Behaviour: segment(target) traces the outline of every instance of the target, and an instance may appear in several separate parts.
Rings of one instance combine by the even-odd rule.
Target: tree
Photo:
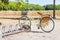
[[[23,0],[16,0],[18,1],[16,5],[17,10],[20,10],[20,7],[22,7],[24,3]]]
[[[7,4],[9,3],[9,0],[1,0],[2,3]]]
[[[56,5],[55,8],[56,10],[60,10],[60,5]]]
[[[45,10],[53,10],[53,5],[52,4],[44,6],[45,8]]]
[[[4,10],[3,9],[4,4],[1,2],[0,3],[0,10]]]
[[[26,0],[24,0],[28,3],[30,1]]]

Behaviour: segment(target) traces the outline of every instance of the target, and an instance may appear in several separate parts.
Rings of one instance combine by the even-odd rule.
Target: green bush
[[[45,10],[53,10],[54,8],[52,4],[49,4],[43,7],[45,7]],[[60,10],[60,5],[55,5],[55,9],[58,10]]]
[[[60,5],[56,5],[56,10],[60,10]]]
[[[32,6],[34,10],[44,10],[45,8],[44,7],[39,5],[35,5],[33,4]]]
[[[44,7],[36,4],[28,4],[27,6],[27,3],[21,2],[17,3],[19,2],[9,2],[9,4],[5,4],[1,2],[0,3],[0,10],[7,10],[20,11],[25,10],[27,8],[31,9],[29,8],[31,8],[35,10],[44,10]]]
[[[2,2],[0,2],[0,10],[9,10],[18,11],[22,11],[28,8],[28,9],[37,10],[53,10],[53,8],[54,8],[52,4],[50,4],[43,6],[36,4],[29,4],[28,2],[28,4],[24,2],[9,2],[6,4],[5,4]],[[60,10],[60,5],[56,5],[55,8],[56,10]],[[5,3],[6,3],[6,2],[5,1]]]
[[[45,7],[45,10],[53,10],[53,5],[49,4],[51,5],[47,5],[43,7]]]
[[[15,10],[15,4],[17,3],[12,2],[14,3],[10,2],[8,6],[9,6],[8,10]]]
[[[4,10],[3,9],[4,4],[1,2],[0,3],[0,10]]]

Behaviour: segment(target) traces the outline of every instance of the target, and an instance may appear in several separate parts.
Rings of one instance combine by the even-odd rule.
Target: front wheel
[[[48,17],[43,17],[40,21],[40,23],[41,29],[45,32],[49,33],[50,32],[54,29],[55,24],[52,18]]]

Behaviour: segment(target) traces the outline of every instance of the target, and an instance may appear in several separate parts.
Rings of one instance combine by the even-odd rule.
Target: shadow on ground
[[[33,33],[43,33],[45,32],[39,31],[30,31]]]

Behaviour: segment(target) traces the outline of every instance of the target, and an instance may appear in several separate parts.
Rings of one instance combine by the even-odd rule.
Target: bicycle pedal
[[[40,29],[40,27],[37,28]]]

